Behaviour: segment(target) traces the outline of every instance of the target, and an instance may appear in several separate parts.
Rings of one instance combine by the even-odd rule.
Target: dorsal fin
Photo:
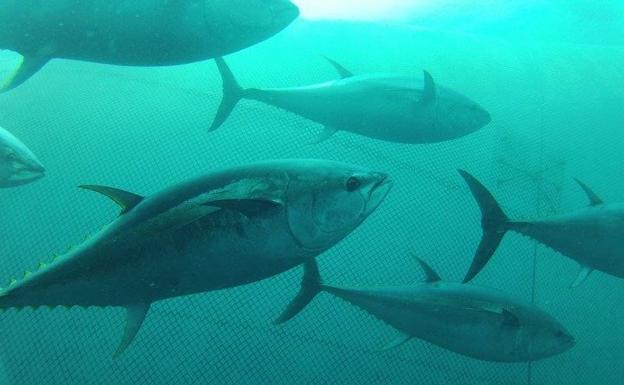
[[[433,270],[429,264],[428,264],[423,260],[415,255],[413,255],[413,257],[419,264],[421,268],[422,268],[426,275],[426,281],[424,282],[430,283],[442,281],[439,275]]]
[[[575,180],[584,191],[588,197],[591,206],[596,206],[604,203],[602,199],[595,193],[584,183],[578,179],[575,178]]]
[[[337,62],[325,56],[325,58],[337,71],[342,79],[343,79],[355,76],[354,75],[353,73]]]
[[[81,185],[80,188],[97,192],[109,198],[119,205],[121,209],[120,215],[125,214],[142,201],[144,197],[133,193],[118,189],[110,187],[97,185]]]
[[[424,77],[424,84],[423,93],[421,101],[422,104],[433,102],[436,98],[436,94],[437,94],[435,82],[429,72],[425,70],[423,71]]]

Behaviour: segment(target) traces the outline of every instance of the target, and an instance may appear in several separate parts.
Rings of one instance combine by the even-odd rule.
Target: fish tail
[[[228,65],[223,58],[219,57],[215,59],[220,74],[222,78],[223,86],[223,97],[217,113],[208,131],[214,131],[222,125],[229,116],[237,104],[244,96],[245,90],[240,86]]]
[[[509,230],[510,220],[493,196],[475,177],[463,170],[458,170],[466,182],[479,206],[482,214],[482,218],[481,222],[483,233],[480,243],[468,272],[463,281],[465,283],[473,279],[484,267],[491,258],[505,234]]]
[[[304,263],[304,272],[299,292],[282,313],[274,322],[276,324],[281,324],[287,322],[301,312],[323,288],[317,262],[313,258]]]

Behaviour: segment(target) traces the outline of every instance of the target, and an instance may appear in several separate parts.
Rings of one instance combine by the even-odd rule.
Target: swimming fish
[[[414,338],[418,338],[459,354],[485,361],[502,362],[523,362],[534,361],[562,353],[575,345],[574,337],[553,317],[533,305],[494,290],[473,285],[443,282],[435,271],[422,260],[418,260],[427,275],[426,283],[410,286],[364,287],[348,287],[322,283],[315,259],[304,262],[304,275],[300,292],[276,323],[286,322],[300,312],[319,292],[324,291],[340,298],[356,306],[400,331],[400,337],[384,348],[394,348]]]
[[[335,61],[329,60],[341,75],[341,79],[309,86],[278,89],[244,89],[239,85],[227,64],[221,57],[215,59],[223,81],[223,99],[210,129],[215,130],[223,124],[240,99],[252,99],[280,108],[311,120],[324,126],[315,143],[326,140],[338,131],[345,131],[380,140],[402,143],[430,143],[451,140],[467,135],[488,124],[491,119],[489,113],[472,100],[452,90],[435,84],[430,74],[425,71],[423,79],[391,74],[354,75]]]
[[[624,203],[605,203],[589,187],[579,180],[577,182],[589,198],[590,206],[570,213],[526,221],[513,221],[506,215],[490,192],[474,177],[465,171],[459,170],[468,185],[482,212],[482,221],[483,235],[471,266],[464,280],[469,281],[479,273],[491,258],[505,234],[510,230],[527,236],[578,262],[581,266],[578,276],[572,286],[575,287],[581,284],[593,270],[598,270],[614,276],[624,278]]]
[[[114,355],[119,356],[130,344],[137,333],[152,303],[163,299],[228,288],[258,281],[279,274],[319,255],[348,235],[377,208],[391,188],[392,182],[387,174],[337,162],[317,160],[279,160],[222,170],[176,185],[148,197],[106,186],[86,185],[80,187],[106,195],[121,207],[121,214],[116,220],[79,246],[49,263],[42,263],[36,272],[26,272],[22,280],[12,280],[8,287],[0,291],[0,309],[49,306],[118,306],[127,308],[127,322],[124,335]]]
[[[12,187],[26,184],[41,178],[45,175],[45,170],[41,163],[33,153],[17,138],[4,128],[0,127],[0,187]]]
[[[28,79],[53,58],[71,59],[117,65],[136,66],[161,66],[182,64],[209,59],[238,51],[269,38],[289,25],[299,14],[298,8],[287,0],[45,0],[2,0],[0,4],[0,48],[13,50],[23,55],[23,61],[15,73],[1,89],[5,91],[16,87]]]

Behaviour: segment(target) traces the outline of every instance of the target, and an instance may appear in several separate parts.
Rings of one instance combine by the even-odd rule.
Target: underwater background
[[[624,50],[621,38],[624,27],[622,2],[564,2],[444,1],[434,5],[413,1],[397,1],[387,13],[372,6],[370,11],[342,9],[327,13],[301,5],[302,17],[272,39],[227,57],[242,86],[275,87],[311,84],[338,77],[322,55],[333,58],[355,73],[392,72],[420,77],[424,68],[440,83],[469,95],[491,113],[492,123],[465,138],[437,144],[407,145],[377,141],[341,131],[323,143],[311,145],[320,125],[255,101],[242,101],[220,130],[207,132],[221,97],[221,81],[213,60],[178,67],[132,68],[55,59],[22,87],[0,96],[0,123],[27,144],[46,165],[47,177],[28,186],[0,191],[1,278],[21,277],[24,266],[33,268],[114,220],[118,209],[107,200],[75,187],[85,183],[109,185],[147,195],[188,178],[219,168],[274,158],[328,158],[390,172],[396,184],[380,209],[347,238],[318,259],[327,281],[348,284],[412,284],[425,278],[410,253],[428,260],[444,279],[460,281],[469,266],[481,233],[479,209],[455,169],[467,169],[488,185],[512,217],[533,217],[564,212],[587,205],[587,198],[574,182],[575,176],[589,185],[608,203],[624,200],[623,128]],[[469,359],[416,339],[387,353],[378,350],[396,335],[395,330],[345,302],[323,293],[295,320],[278,327],[271,324],[299,288],[300,268],[255,284],[164,301],[155,304],[132,348],[116,361],[110,358],[124,325],[122,309],[10,310],[0,316],[0,355],[6,384],[459,384],[618,384],[624,375],[624,283],[619,279],[596,271],[581,287],[571,289],[578,267],[575,262],[531,240],[514,234],[506,236],[493,260],[474,282],[532,301],[562,322],[577,337],[575,349],[533,364],[498,364]],[[0,75],[9,73],[18,59],[12,52],[0,53]]]

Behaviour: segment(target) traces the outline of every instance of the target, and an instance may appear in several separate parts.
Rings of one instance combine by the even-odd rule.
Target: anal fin
[[[126,324],[123,337],[118,347],[113,356],[115,358],[119,357],[127,348],[132,342],[139,330],[150,308],[150,304],[146,304],[136,304],[127,306]]]

